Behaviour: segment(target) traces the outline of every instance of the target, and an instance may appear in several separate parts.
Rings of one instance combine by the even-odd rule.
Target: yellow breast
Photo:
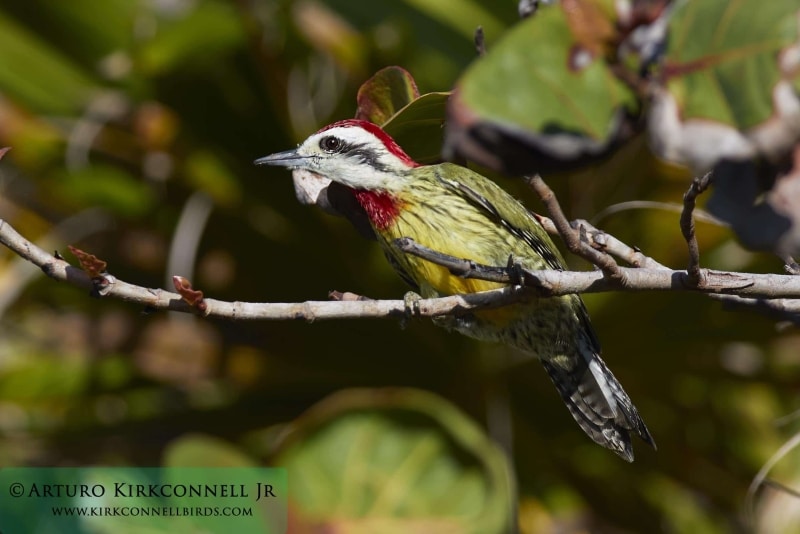
[[[423,296],[430,297],[441,295],[466,294],[490,290],[502,287],[505,285],[482,280],[462,278],[451,274],[447,268],[438,265],[424,260],[419,260],[411,263],[416,263],[412,275],[420,286]],[[502,326],[519,317],[521,311],[520,307],[525,305],[513,305],[476,312],[474,315],[482,320],[491,322],[498,326]]]

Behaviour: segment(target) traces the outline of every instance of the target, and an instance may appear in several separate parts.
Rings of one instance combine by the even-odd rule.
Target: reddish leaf
[[[402,108],[419,97],[419,92],[413,77],[406,70],[396,66],[391,66],[380,70],[362,85],[359,90],[357,96],[358,109],[356,114],[356,118],[370,121],[379,125],[383,125]]]
[[[70,245],[68,248],[72,254],[78,258],[82,270],[84,270],[92,279],[100,277],[106,271],[107,265],[106,261],[101,260],[92,254],[88,253]]]
[[[0,148],[0,159],[2,159],[5,154],[12,148],[10,147],[2,147],[4,148]]]
[[[180,276],[173,276],[173,283],[177,292],[181,295],[182,299],[191,306],[201,311],[205,309],[206,305],[203,301],[204,296],[202,291],[193,289],[190,281],[184,277]]]

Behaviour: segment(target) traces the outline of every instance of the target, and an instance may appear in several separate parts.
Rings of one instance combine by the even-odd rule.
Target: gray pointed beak
[[[303,162],[307,160],[307,158],[299,154],[296,149],[294,149],[269,155],[255,160],[254,165],[266,165],[287,167],[291,168],[296,167],[304,167]]]

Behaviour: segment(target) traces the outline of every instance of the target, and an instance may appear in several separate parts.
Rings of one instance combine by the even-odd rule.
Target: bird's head
[[[254,164],[281,166],[296,169],[304,169],[323,176],[348,187],[358,190],[385,191],[390,192],[400,189],[402,183],[402,177],[419,164],[406,154],[398,144],[378,126],[367,121],[351,119],[337,122],[323,128],[309,137],[295,149],[270,155],[256,160]]]

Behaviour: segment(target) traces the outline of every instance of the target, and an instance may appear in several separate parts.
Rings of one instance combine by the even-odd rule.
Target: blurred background
[[[197,439],[209,445],[208,456],[224,450],[259,464],[312,463],[315,452],[296,453],[321,421],[373,401],[350,388],[415,388],[396,391],[400,403],[425,413],[444,434],[475,425],[508,453],[519,493],[516,512],[521,532],[796,532],[800,526],[800,500],[770,486],[758,492],[754,518],[746,518],[746,491],[757,471],[799,430],[800,336],[796,328],[746,310],[727,310],[713,300],[688,293],[604,294],[585,296],[608,363],[634,400],[660,448],[656,453],[637,441],[635,462],[629,465],[588,440],[574,423],[539,364],[499,346],[484,345],[437,328],[428,321],[353,320],[330,322],[228,322],[144,312],[131,304],[89,298],[83,291],[48,279],[8,251],[0,250],[0,465],[159,465],[175,444]],[[254,158],[292,147],[324,124],[354,116],[358,86],[384,65],[401,65],[414,76],[422,93],[449,90],[474,57],[473,32],[481,24],[490,47],[517,18],[516,2],[475,0],[356,2],[344,0],[70,0],[30,0],[0,4],[0,145],[13,147],[0,164],[0,216],[41,247],[65,254],[69,243],[105,259],[115,277],[146,287],[171,288],[171,275],[184,275],[213,299],[272,302],[324,301],[333,289],[379,298],[400,298],[406,290],[375,244],[362,239],[346,221],[297,203],[288,171],[253,167]],[[608,207],[636,199],[678,204],[690,180],[686,172],[655,161],[637,138],[608,161],[591,169],[547,178],[571,218],[592,219]],[[668,266],[680,268],[688,261],[675,210],[622,208],[593,222]],[[729,270],[781,273],[780,260],[743,251],[725,228],[698,222],[703,266]],[[788,453],[769,474],[785,486],[800,488],[800,452]],[[513,179],[497,179],[535,211],[542,207]],[[494,454],[491,444],[470,447],[473,468]],[[441,449],[463,460],[463,439]],[[305,484],[337,486],[311,470]],[[399,436],[418,428],[403,418],[393,429]],[[299,429],[301,438],[285,441],[286,429]],[[317,403],[316,418],[296,419]],[[574,269],[591,268],[571,257]],[[502,459],[482,471],[504,468]]]

